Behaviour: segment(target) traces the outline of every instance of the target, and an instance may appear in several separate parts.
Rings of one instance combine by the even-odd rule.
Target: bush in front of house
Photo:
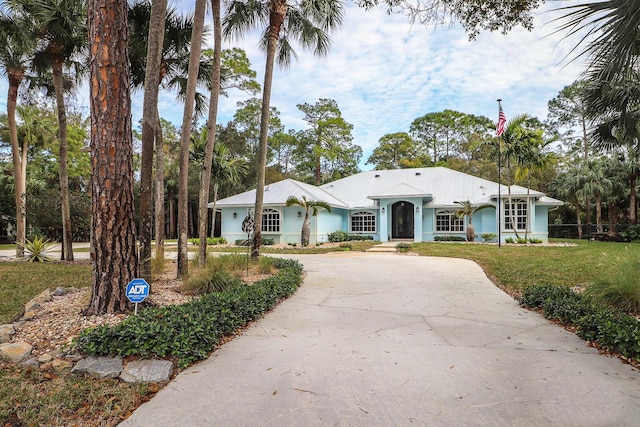
[[[466,237],[453,235],[446,235],[442,236],[434,236],[434,241],[439,242],[464,242],[466,241]]]
[[[546,318],[557,320],[566,325],[577,327],[577,335],[584,339],[595,342],[604,350],[620,352],[625,358],[640,361],[640,320],[618,309],[596,303],[591,297],[576,293],[567,287],[547,285],[538,285],[527,288],[520,300],[521,305],[535,309],[540,309]]]
[[[349,241],[360,241],[373,240],[373,235],[352,234],[339,230],[328,234],[328,238],[329,242],[335,243]]]
[[[76,341],[77,349],[86,354],[101,356],[116,355],[124,357],[135,355],[143,358],[154,357],[169,357],[176,358],[178,366],[183,368],[196,361],[206,358],[223,336],[231,334],[270,310],[280,301],[294,293],[302,282],[302,266],[297,260],[273,259],[273,265],[280,269],[277,274],[257,282],[250,286],[237,286],[225,291],[210,293],[182,305],[148,308],[114,326],[105,325],[92,329],[84,330]]]
[[[234,242],[236,246],[251,246],[252,242],[251,240],[245,239],[238,239]],[[273,238],[262,238],[262,245],[267,246],[274,245],[274,242],[275,243]]]

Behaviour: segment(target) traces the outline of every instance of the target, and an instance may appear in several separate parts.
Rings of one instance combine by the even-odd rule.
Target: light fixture
[[[297,216],[299,219],[302,215],[300,211],[297,212]]]
[[[419,213],[420,211],[420,209],[418,205],[416,208],[416,213]]]
[[[385,207],[382,207],[382,208],[381,212],[384,213],[385,213]]]
[[[232,218],[237,218],[237,214],[235,211],[232,216],[234,217]]]

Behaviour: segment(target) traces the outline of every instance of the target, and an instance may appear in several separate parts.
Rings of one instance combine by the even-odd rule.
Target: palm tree
[[[18,139],[16,117],[17,99],[18,91],[26,75],[28,64],[35,48],[35,40],[32,36],[33,28],[33,21],[26,15],[18,10],[7,13],[0,13],[0,43],[3,47],[0,51],[0,64],[8,78],[9,82],[7,101],[7,114],[10,142],[12,151],[16,216],[16,257],[21,258],[24,253],[24,245],[26,241],[26,180],[27,146],[23,138],[22,145]]]
[[[187,245],[188,223],[188,179],[189,151],[191,140],[191,130],[198,75],[204,29],[204,19],[206,8],[206,0],[196,0],[195,7],[194,24],[191,36],[191,50],[189,60],[187,84],[181,130],[181,148],[178,193],[178,248],[177,271],[178,277],[185,277],[188,273],[188,258]]]
[[[87,12],[85,2],[78,0],[21,0],[20,3],[25,12],[34,18],[36,27],[36,33],[40,40],[39,47],[34,56],[34,68],[45,77],[50,69],[57,108],[59,131],[59,170],[62,212],[63,236],[63,250],[61,259],[73,262],[72,235],[67,164],[67,115],[64,96],[65,92],[65,70],[73,70],[78,79],[83,73],[83,62],[82,56],[86,53],[87,39],[87,31],[86,20]]]
[[[483,209],[496,206],[489,204],[481,204],[474,207],[469,200],[465,201],[455,201],[454,203],[461,205],[461,208],[456,211],[456,217],[460,219],[464,218],[468,218],[468,222],[466,231],[466,235],[467,241],[472,242],[475,240],[475,230],[472,222],[472,218],[475,213]]]
[[[228,5],[227,14],[224,21],[224,35],[239,35],[255,27],[264,28],[261,44],[266,52],[266,61],[261,114],[259,148],[257,175],[254,234],[252,248],[252,257],[258,257],[262,240],[261,234],[266,165],[269,122],[270,102],[274,64],[276,60],[281,64],[287,66],[295,53],[290,42],[297,39],[303,47],[312,49],[318,56],[327,53],[330,43],[327,31],[337,28],[342,23],[343,11],[343,3],[339,0],[299,0],[295,3],[291,0],[234,0]]]
[[[163,46],[167,0],[155,0],[151,6],[151,13],[148,36],[148,47],[146,57],[146,71],[145,75],[142,126],[142,141],[140,191],[140,223],[139,232],[140,248],[139,261],[140,265],[139,272],[141,277],[151,283],[151,250],[152,228],[152,183],[154,144],[159,124],[158,105],[158,98],[161,79],[160,70]]]
[[[221,28],[221,7],[220,0],[211,0],[214,34],[213,67],[211,77],[209,112],[207,127],[205,154],[204,163],[202,171],[202,178],[199,195],[199,225],[198,229],[199,239],[199,254],[198,258],[200,267],[204,267],[206,262],[207,232],[209,195],[211,179],[212,162],[214,151],[218,106],[220,93],[221,75],[222,29]]]
[[[514,220],[515,214],[511,188],[514,183],[514,169],[517,165],[522,153],[522,147],[531,139],[537,137],[536,132],[528,128],[527,124],[532,118],[527,114],[521,114],[515,116],[507,123],[504,131],[499,140],[498,145],[493,141],[489,141],[484,144],[489,146],[489,156],[494,160],[500,160],[507,173],[507,187],[508,193],[507,212],[509,223],[516,237],[519,238],[517,226]],[[502,211],[497,214],[502,215]],[[527,212],[530,207],[527,206]]]
[[[177,91],[178,98],[184,100],[186,93],[191,35],[194,23],[191,16],[180,16],[174,8],[166,9],[166,1],[163,8],[146,0],[139,0],[129,6],[128,19],[130,35],[130,57],[132,76],[132,86],[134,90],[145,88],[145,96],[148,91],[157,92],[161,87]],[[156,188],[155,203],[156,243],[156,258],[164,259],[164,240],[165,236],[164,221],[164,168],[163,131],[156,100],[154,111],[143,112],[143,122],[142,139],[149,144],[149,139],[155,139],[156,171],[155,182]],[[154,24],[161,33],[154,37],[162,37],[162,45],[157,72],[159,77],[152,85],[144,80],[149,76],[146,58],[150,40],[151,21],[154,7],[160,7],[164,12],[164,25]],[[142,161],[145,172],[141,174],[141,202],[140,215],[142,224],[144,216],[151,217],[150,196],[151,187],[149,173],[151,159],[144,153],[153,153],[153,146],[143,149]],[[143,270],[148,269],[151,249],[150,224],[141,228],[141,265]],[[211,78],[211,65],[209,60],[201,58],[198,71],[198,85]],[[203,94],[195,93],[195,115],[200,116],[205,108]],[[153,117],[154,136],[151,135],[151,113]]]
[[[638,53],[637,43],[640,30],[640,2],[625,0],[602,0],[559,8],[567,12],[560,20],[565,22],[560,26],[560,30],[568,30],[570,35],[581,34],[581,44],[586,44],[582,53],[589,55],[594,63],[600,63],[607,62],[615,72],[627,70],[637,65]],[[573,49],[579,49],[580,44]]]
[[[584,166],[581,164],[578,166],[573,165],[565,170],[559,175],[555,179],[552,186],[557,196],[563,200],[567,200],[573,204],[576,211],[576,221],[578,238],[581,239],[583,234],[582,228],[581,209],[581,203],[589,200],[588,193],[584,190],[585,179]],[[590,224],[590,220],[587,215],[587,223]]]
[[[331,213],[331,207],[327,202],[312,200],[307,200],[304,194],[301,199],[295,196],[289,196],[286,201],[286,207],[295,206],[301,206],[305,211],[305,213],[301,233],[301,244],[306,247],[309,243],[310,235],[309,213],[311,210],[312,216],[316,216],[321,209],[325,209]]]
[[[609,166],[605,159],[600,158],[591,160],[587,163],[585,179],[584,190],[593,195],[595,203],[596,213],[596,225],[598,234],[603,232],[602,219],[602,201],[606,194],[613,189],[613,182],[610,178],[609,173]]]

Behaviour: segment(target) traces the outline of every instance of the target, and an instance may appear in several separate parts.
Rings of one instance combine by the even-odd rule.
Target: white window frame
[[[350,232],[353,233],[372,234],[377,232],[377,218],[375,212],[365,211],[359,211],[351,214],[349,226],[350,228]],[[360,229],[354,228],[354,219],[360,221],[359,228]]]
[[[527,221],[528,205],[526,199],[512,199],[510,204],[508,199],[504,199],[503,206],[504,230],[507,231],[515,231],[514,230],[511,224],[511,214],[510,210],[513,203],[514,207],[514,219],[517,227],[516,231],[526,231],[528,227]]]
[[[460,233],[465,232],[466,228],[464,218],[456,218],[456,210],[440,210],[435,212],[434,228],[436,233]],[[439,223],[439,217],[448,217],[447,224],[446,222],[447,228],[445,229],[440,229],[444,224]]]
[[[279,210],[271,208],[263,209],[262,216],[262,220],[261,229],[263,233],[280,233],[281,227],[281,214]]]

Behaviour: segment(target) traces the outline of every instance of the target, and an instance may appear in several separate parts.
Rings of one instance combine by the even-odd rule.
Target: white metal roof
[[[286,201],[289,196],[295,196],[299,198],[305,196],[307,200],[323,201],[333,207],[348,208],[348,205],[318,187],[290,179],[285,180],[270,184],[265,186],[263,205],[281,206],[286,204]],[[256,191],[255,189],[219,200],[216,204],[216,208],[227,207],[237,207],[255,205]],[[213,208],[213,203],[209,203],[209,207]]]
[[[292,195],[299,197],[303,195],[308,199],[323,201],[335,207],[350,208],[377,208],[375,199],[398,197],[422,197],[424,202],[431,207],[446,207],[457,206],[455,202],[468,200],[474,205],[491,202],[497,198],[499,187],[497,183],[443,167],[366,171],[317,187],[289,179],[268,185],[265,191],[264,205],[284,205],[288,197]],[[255,204],[255,189],[218,201],[217,206],[226,207],[245,206]],[[529,190],[529,196],[539,198],[540,204],[555,206],[563,205],[561,201],[548,197],[539,191]],[[511,196],[527,196],[527,188],[513,185],[511,189]],[[501,198],[508,195],[508,186],[500,185]]]

